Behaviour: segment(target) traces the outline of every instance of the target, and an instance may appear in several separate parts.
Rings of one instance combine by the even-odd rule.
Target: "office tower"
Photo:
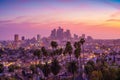
[[[71,37],[71,35],[70,30],[66,30],[66,32],[64,34],[67,39],[70,39]]]
[[[53,29],[51,32],[50,38],[51,36],[52,39],[56,39],[56,32],[57,34],[56,29]]]
[[[14,35],[14,40],[15,42],[19,41],[19,35],[17,34]]]
[[[64,31],[64,29],[60,27],[57,29],[53,29],[51,32],[50,38],[53,39],[63,40],[64,39],[71,39],[71,35],[70,30],[68,30]]]
[[[74,34],[74,39],[78,39],[78,35],[76,34]]]
[[[63,30],[60,26],[57,30],[57,39],[61,40],[62,38],[63,40]]]
[[[87,36],[87,41],[90,41],[94,39],[90,36]]]
[[[23,37],[22,35],[21,40],[24,41],[25,39],[24,35]]]
[[[80,37],[85,38],[85,34],[81,34],[83,35]]]
[[[37,41],[40,41],[40,37],[41,38],[39,34],[37,36]]]

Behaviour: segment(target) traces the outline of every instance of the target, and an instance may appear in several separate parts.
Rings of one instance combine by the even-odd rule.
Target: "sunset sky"
[[[27,39],[28,38],[38,35],[36,34],[40,34],[43,36],[49,36],[50,32],[53,28],[57,28],[60,26],[65,29],[70,29],[73,34],[75,33],[79,35],[84,34],[89,35],[96,39],[120,39],[120,0],[0,0],[0,40],[6,40],[13,39],[14,34],[19,34],[20,36],[24,35]]]

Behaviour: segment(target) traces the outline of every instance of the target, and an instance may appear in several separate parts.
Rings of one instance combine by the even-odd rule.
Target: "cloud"
[[[110,17],[120,17],[120,10],[116,12],[111,15]]]
[[[26,22],[30,20],[30,17],[26,16],[20,16],[16,17],[12,19],[4,20],[0,20],[0,25],[12,23],[19,23]]]
[[[0,20],[0,24],[4,24],[11,23],[13,21],[11,20]]]
[[[22,19],[26,17],[27,16],[19,16],[15,18],[13,19]]]
[[[120,19],[109,19],[107,20],[105,21],[107,22],[120,22]]]

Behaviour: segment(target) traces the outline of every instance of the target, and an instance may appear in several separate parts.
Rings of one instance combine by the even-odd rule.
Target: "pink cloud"
[[[112,18],[120,16],[120,11],[118,11],[114,13],[109,17],[114,17]]]
[[[11,20],[0,20],[0,24],[12,23],[11,22],[13,21]]]
[[[109,19],[105,21],[110,22],[112,21],[115,22],[120,22],[120,19]]]

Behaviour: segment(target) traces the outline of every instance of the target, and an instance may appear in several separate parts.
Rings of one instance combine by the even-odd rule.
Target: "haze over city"
[[[49,36],[51,30],[60,26],[65,29],[70,29],[72,34],[74,34],[74,33],[79,35],[84,34],[89,35],[96,39],[119,39],[120,37],[120,0],[0,0],[0,40],[9,40],[13,39],[13,35],[16,34],[23,35],[29,38],[35,36],[37,35],[35,34],[40,34],[43,36]]]

